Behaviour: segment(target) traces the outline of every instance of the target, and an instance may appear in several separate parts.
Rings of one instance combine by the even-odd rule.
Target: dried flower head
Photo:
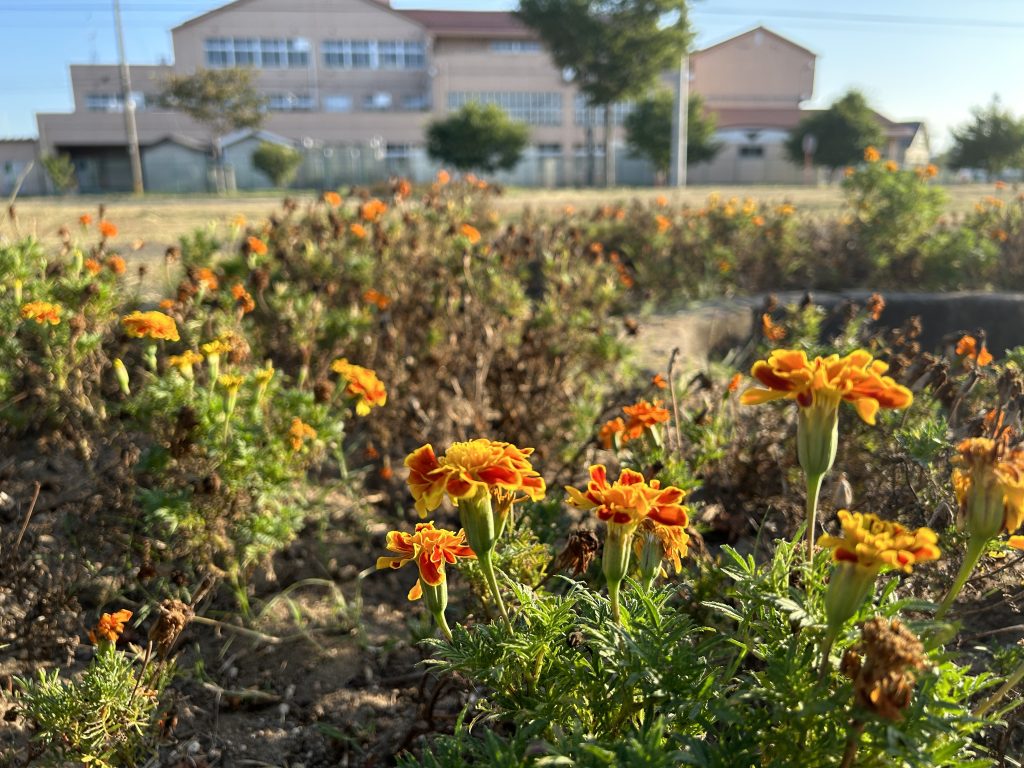
[[[587,571],[600,549],[600,540],[595,532],[589,528],[578,527],[570,531],[565,548],[554,559],[552,566],[552,571],[563,571],[571,569],[573,575],[578,577]]]
[[[158,609],[158,618],[156,622],[151,628],[148,637],[154,644],[156,655],[161,659],[167,659],[175,643],[194,617],[194,612],[190,606],[177,599],[164,599]]]
[[[844,655],[841,668],[844,674],[853,680],[855,704],[884,719],[895,722],[902,720],[902,713],[910,704],[916,680],[914,671],[924,669],[926,665],[924,649],[919,639],[896,618],[889,622],[880,616],[864,622],[860,642]]]

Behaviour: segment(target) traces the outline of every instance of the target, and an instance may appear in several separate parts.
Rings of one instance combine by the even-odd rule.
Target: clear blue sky
[[[819,54],[814,105],[825,105],[850,87],[862,88],[877,109],[896,120],[925,119],[931,129],[934,145],[941,149],[948,144],[949,127],[967,120],[971,106],[987,103],[994,93],[1019,115],[1024,109],[1024,0],[832,0],[699,0],[690,6],[699,48],[761,23]],[[72,63],[113,63],[116,57],[110,0],[0,0],[0,137],[35,136],[34,112],[71,110],[71,97],[67,66]],[[215,0],[122,0],[129,58],[132,63],[154,63],[172,58],[169,28],[193,16],[225,3]],[[393,0],[396,7],[494,10],[515,8],[515,0]]]

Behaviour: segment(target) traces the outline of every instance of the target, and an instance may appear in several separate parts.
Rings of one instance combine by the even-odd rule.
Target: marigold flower
[[[436,184],[439,186],[444,186],[448,184],[450,180],[450,174],[446,171],[442,169],[437,173],[436,178]]]
[[[348,362],[346,358],[340,358],[332,363],[331,369],[347,381],[346,393],[357,398],[356,413],[361,416],[367,416],[374,406],[380,407],[385,405],[387,401],[387,392],[385,386],[379,379],[374,371]]]
[[[885,165],[887,172],[896,172],[899,168],[898,164],[892,160],[888,160]]]
[[[994,185],[996,190],[1000,190],[1001,191],[1006,189],[1008,185],[1003,180],[997,180]]]
[[[874,163],[878,161],[881,156],[878,150],[873,146],[868,146],[864,151],[864,160],[869,163]]]
[[[197,282],[205,286],[208,291],[217,291],[219,287],[219,280],[213,270],[207,267],[202,267],[197,272],[196,278]]]
[[[779,215],[784,217],[788,217],[793,215],[795,211],[795,206],[789,203],[783,203],[778,206],[777,211]]]
[[[661,401],[656,400],[653,404],[641,398],[635,404],[623,407],[624,413],[631,418],[626,428],[651,428],[658,424],[666,422],[670,419],[671,415],[669,411],[663,407]]]
[[[369,222],[375,222],[381,218],[388,208],[387,203],[375,198],[368,201],[361,206],[360,213],[362,220]]]
[[[332,207],[337,208],[342,204],[342,198],[336,191],[328,191],[323,194],[323,200]]]
[[[101,220],[99,223],[99,229],[103,238],[115,238],[118,234],[118,227],[114,224],[105,220]]]
[[[460,234],[468,240],[471,245],[475,245],[480,241],[481,237],[479,230],[469,224],[462,224],[460,228]]]
[[[854,176],[856,172],[853,167],[848,166],[844,168],[844,178],[850,178]]]
[[[649,518],[640,523],[633,545],[641,575],[650,585],[662,571],[662,561],[667,561],[672,564],[677,574],[682,571],[682,559],[687,555],[689,538],[684,525],[662,525]]]
[[[910,574],[914,565],[939,558],[941,552],[937,546],[938,536],[929,528],[908,529],[897,523],[881,519],[876,514],[839,510],[838,515],[842,528],[842,536],[823,535],[817,543],[824,548],[832,549],[833,560],[837,563],[850,563],[857,567],[877,573],[890,567]]]
[[[101,639],[111,643],[115,643],[124,631],[125,625],[131,618],[133,614],[131,610],[123,609],[112,614],[106,613],[102,614],[96,627],[87,634],[92,644],[97,644]]]
[[[160,301],[158,305],[163,312],[168,312],[173,310],[177,307],[177,303],[174,299],[166,298]]]
[[[757,215],[752,218],[752,222],[754,226],[759,228],[765,225],[765,217],[761,215]]]
[[[668,201],[667,197],[663,195],[659,195],[655,201],[656,205],[660,207],[665,207],[668,205]]]
[[[83,213],[79,218],[79,222],[82,227],[87,227],[92,224],[93,219],[91,215],[87,213]]]
[[[417,523],[413,534],[397,531],[388,532],[386,549],[399,555],[394,557],[384,556],[377,559],[377,569],[399,569],[412,562],[417,563],[420,579],[408,594],[409,601],[422,598],[422,585],[438,586],[445,581],[445,564],[454,564],[460,558],[473,559],[477,556],[465,542],[465,530],[460,530],[457,534],[449,530],[435,528],[433,522]]]
[[[291,446],[294,453],[300,451],[306,439],[315,439],[317,436],[317,431],[311,426],[305,423],[299,417],[293,417],[289,431]]]
[[[742,382],[743,377],[741,373],[737,372],[731,377],[728,387],[728,391],[731,393],[736,391],[739,387]]]
[[[626,429],[625,421],[620,417],[616,418],[608,421],[600,428],[598,435],[599,440],[603,448],[607,449],[611,449],[615,442],[617,436],[624,436]],[[620,441],[625,442],[621,437]]]
[[[267,359],[265,366],[254,373],[254,378],[258,385],[265,386],[271,381],[276,372],[272,362]]]
[[[249,236],[246,241],[249,252],[260,256],[267,254],[268,250],[267,244],[259,238],[255,236]]]
[[[220,338],[206,343],[202,345],[203,353],[208,356],[219,355],[228,353],[232,351],[233,347],[226,338]]]
[[[971,438],[964,440],[957,446],[952,481],[959,505],[958,525],[968,531],[970,535],[987,541],[1004,532],[1014,534],[1024,522],[1024,451],[1009,449],[1008,434],[998,439],[984,438]]]
[[[352,235],[359,239],[365,239],[367,235],[367,230],[361,224],[357,223],[352,223],[349,228]]]
[[[395,190],[395,197],[399,199],[406,198],[410,196],[412,192],[412,184],[406,179],[400,179],[396,185]]]
[[[149,311],[145,312],[135,311],[121,319],[126,332],[130,337],[141,338],[146,337],[156,340],[180,341],[180,337],[174,319],[159,311]]]
[[[935,178],[938,174],[939,169],[936,165],[932,164],[928,164],[924,170],[924,174],[926,178]]]
[[[363,295],[363,300],[368,303],[376,305],[379,310],[385,310],[391,304],[391,299],[387,296],[372,288],[365,291]]]
[[[668,389],[668,383],[661,373],[657,373],[652,379],[651,383],[655,387],[659,389]]]
[[[979,350],[977,346],[977,341],[972,335],[964,335],[958,342],[955,351],[957,355],[964,357],[973,361],[980,367],[984,367],[992,362],[994,358],[986,348],[986,344],[983,341]]]
[[[779,325],[775,325],[769,313],[762,314],[762,333],[765,338],[770,341],[779,341],[785,338],[787,332],[785,328]]]
[[[120,256],[115,254],[110,256],[107,261],[107,267],[115,274],[120,276],[126,273],[126,261]]]
[[[102,270],[102,266],[99,261],[93,258],[87,258],[84,263],[85,268],[90,274],[95,275],[99,274]]]
[[[232,226],[238,229],[241,229],[245,227],[247,223],[246,216],[239,214],[232,219]]]
[[[236,394],[244,382],[244,377],[239,375],[221,374],[217,380],[219,384],[227,390],[229,394]]]
[[[26,319],[33,320],[41,325],[49,323],[51,325],[57,325],[61,322],[62,309],[61,305],[44,301],[32,301],[21,306],[20,310],[21,318]]]
[[[253,298],[241,283],[236,283],[231,287],[231,292],[243,314],[247,314],[255,309],[255,303]]]
[[[168,364],[176,368],[187,378],[191,379],[193,375],[193,366],[203,361],[203,355],[198,352],[191,350],[187,350],[180,355],[175,355],[169,356],[167,360]]]
[[[867,306],[868,313],[872,320],[877,321],[879,320],[886,306],[884,298],[882,295],[876,292],[872,294],[869,298]]]
[[[659,213],[655,218],[656,225],[658,233],[661,234],[665,233],[671,226],[671,222],[669,218]]]

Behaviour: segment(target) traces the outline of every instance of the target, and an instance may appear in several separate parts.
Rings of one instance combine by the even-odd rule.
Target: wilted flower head
[[[433,522],[418,523],[413,534],[397,531],[388,532],[386,549],[399,555],[395,557],[383,556],[378,558],[376,568],[398,569],[414,561],[419,569],[419,579],[408,594],[408,600],[419,600],[423,594],[422,585],[437,587],[446,581],[445,564],[455,564],[458,558],[476,558],[475,554],[465,542],[465,532],[461,530],[457,533],[448,530],[435,528]]]
[[[22,305],[20,309],[20,314],[23,319],[33,320],[41,325],[49,323],[51,325],[57,325],[61,322],[62,307],[58,304],[42,301],[33,301]]]
[[[174,319],[159,311],[150,311],[144,312],[136,311],[122,318],[122,322],[126,332],[130,337],[141,338],[146,337],[156,340],[162,340],[179,341],[180,337]]]
[[[114,644],[124,631],[126,622],[130,620],[133,614],[131,610],[123,609],[112,614],[106,613],[102,614],[96,627],[88,633],[90,642],[97,644],[101,639]]]
[[[379,379],[374,371],[348,362],[346,358],[340,358],[332,363],[331,369],[342,377],[347,383],[346,392],[350,395],[357,398],[356,413],[362,416],[369,414],[373,406],[381,407],[387,403],[387,392],[385,386]]]
[[[294,417],[289,430],[289,434],[292,450],[296,452],[300,451],[306,439],[315,439],[317,436],[317,432],[313,427],[303,422],[300,418]]]
[[[818,542],[820,546],[832,549],[834,562],[839,563],[850,563],[858,567],[875,573],[887,568],[894,568],[909,573],[914,565],[936,559],[942,554],[937,546],[938,536],[929,528],[908,529],[898,523],[883,520],[874,514],[840,510],[838,514],[842,527],[842,536],[823,535]]]
[[[856,704],[887,720],[898,721],[903,719],[902,712],[909,706],[916,681],[914,671],[926,667],[924,648],[919,639],[896,618],[890,622],[879,616],[864,622],[860,642],[845,653],[841,667],[843,673],[853,681]]]
[[[507,505],[526,498],[536,501],[544,497],[546,488],[544,480],[528,460],[534,449],[518,447],[510,443],[480,438],[469,441],[453,443],[439,459],[428,443],[407,456],[404,463],[409,469],[408,485],[416,503],[416,508],[422,518],[439,506],[446,494],[453,502],[474,497],[484,491]]]

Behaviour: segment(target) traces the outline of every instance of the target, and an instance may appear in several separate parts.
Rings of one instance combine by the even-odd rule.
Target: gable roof
[[[817,58],[817,54],[805,47],[798,44],[786,37],[769,29],[762,25],[758,26],[741,33],[732,36],[726,39],[697,51],[692,54],[696,56],[703,53],[758,33],[766,34],[790,47],[811,55],[812,57]]]
[[[191,26],[223,13],[247,4],[253,0],[235,0],[192,18],[172,28],[171,32]],[[406,17],[405,13],[391,7],[390,0],[359,0],[366,4],[380,10],[399,16]],[[295,12],[291,9],[281,8],[281,12]],[[416,21],[410,17],[409,20]]]
[[[510,12],[488,11],[457,11],[402,9],[397,12],[419,23],[435,35],[452,36],[482,36],[512,38],[537,38],[535,33]]]

